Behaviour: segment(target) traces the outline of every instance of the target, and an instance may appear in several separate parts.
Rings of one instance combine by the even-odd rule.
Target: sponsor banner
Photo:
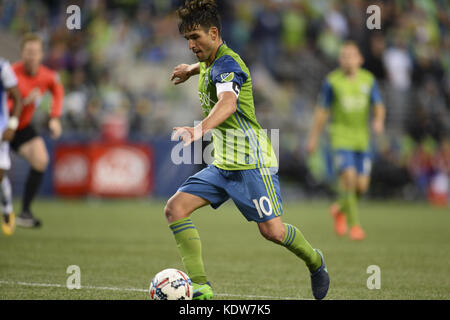
[[[55,192],[61,195],[72,196],[80,196],[88,194],[89,180],[90,162],[88,150],[84,145],[59,145],[54,149],[53,179],[53,184]]]
[[[151,148],[147,145],[133,144],[91,143],[84,146],[76,146],[58,145],[55,149],[55,163],[53,173],[53,182],[56,193],[62,195],[79,196],[89,194],[108,197],[133,197],[149,195],[153,188],[153,156]]]
[[[148,195],[152,188],[152,178],[153,164],[151,152],[149,147],[145,145],[133,145],[129,144],[123,145],[110,145],[100,144],[91,145],[91,164],[90,187],[90,193],[101,196],[111,196],[115,197],[142,196]]]

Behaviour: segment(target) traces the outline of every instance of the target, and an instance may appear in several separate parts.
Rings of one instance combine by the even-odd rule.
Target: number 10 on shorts
[[[258,199],[252,199],[253,203],[254,203],[257,210],[260,218],[263,218],[263,213],[265,216],[269,216],[272,215],[272,206],[270,201],[268,197],[264,196],[263,196],[259,198],[259,202]],[[267,202],[268,210],[266,209],[265,202]]]

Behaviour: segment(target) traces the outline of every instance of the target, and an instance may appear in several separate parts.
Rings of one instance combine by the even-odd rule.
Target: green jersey
[[[212,131],[212,135],[214,150],[214,160],[213,165],[225,170],[244,170],[248,169],[278,167],[277,159],[266,131],[262,129],[256,118],[252,89],[252,81],[249,70],[238,54],[233,51],[223,43],[217,51],[215,60],[208,68],[204,62],[200,63],[200,71],[198,87],[198,91],[204,116],[206,117],[218,101],[218,92],[227,91],[233,91],[237,98],[237,109],[232,115]]]
[[[355,151],[366,151],[369,149],[370,137],[370,128],[369,124],[370,108],[373,105],[382,102],[381,98],[375,78],[372,73],[364,69],[359,69],[354,77],[350,78],[340,69],[336,69],[327,76],[321,90],[319,105],[329,109],[331,113],[331,120],[329,132],[332,147],[335,149],[341,149]]]

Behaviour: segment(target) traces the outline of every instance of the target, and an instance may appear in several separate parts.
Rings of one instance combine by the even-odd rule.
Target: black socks
[[[45,172],[38,171],[34,169],[31,169],[26,182],[25,186],[24,195],[22,201],[22,212],[26,212],[31,213],[30,208],[31,203],[36,195],[38,191],[41,184],[44,173]]]

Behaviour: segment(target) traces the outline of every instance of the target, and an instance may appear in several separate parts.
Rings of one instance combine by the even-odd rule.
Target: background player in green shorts
[[[369,71],[361,68],[363,58],[356,44],[352,42],[346,42],[341,46],[339,61],[340,67],[329,74],[323,84],[318,105],[316,109],[314,122],[308,140],[308,151],[312,153],[316,150],[321,133],[330,115],[329,135],[334,153],[334,163],[339,175],[339,200],[330,207],[330,211],[335,220],[335,230],[338,235],[342,236],[347,233],[347,221],[350,227],[349,237],[353,240],[364,240],[365,234],[359,223],[358,206],[358,197],[367,191],[370,182],[371,156],[369,151],[370,145],[370,108],[373,107],[373,114],[372,128],[375,134],[380,135],[384,130],[385,108],[382,101],[375,78]]]
[[[183,83],[193,75],[199,74],[198,90],[205,119],[195,127],[174,127],[174,138],[181,138],[186,145],[201,138],[207,131],[212,131],[215,162],[187,179],[175,194],[169,199],[165,208],[165,214],[175,238],[184,266],[194,285],[194,299],[210,299],[213,295],[211,286],[206,276],[202,258],[201,245],[199,234],[190,217],[193,211],[209,204],[215,209],[227,200],[231,198],[247,220],[256,222],[262,235],[267,239],[285,247],[305,262],[311,274],[311,283],[313,294],[316,299],[323,299],[327,293],[329,285],[329,278],[323,257],[319,250],[314,250],[296,227],[282,222],[281,218],[282,210],[277,171],[278,163],[268,138],[257,121],[253,101],[251,76],[248,69],[240,57],[223,43],[220,34],[221,26],[216,4],[211,0],[194,0],[188,2],[176,12],[180,19],[179,29],[188,42],[189,49],[195,54],[199,62],[192,65],[183,64],[176,67],[172,75],[175,84]]]

